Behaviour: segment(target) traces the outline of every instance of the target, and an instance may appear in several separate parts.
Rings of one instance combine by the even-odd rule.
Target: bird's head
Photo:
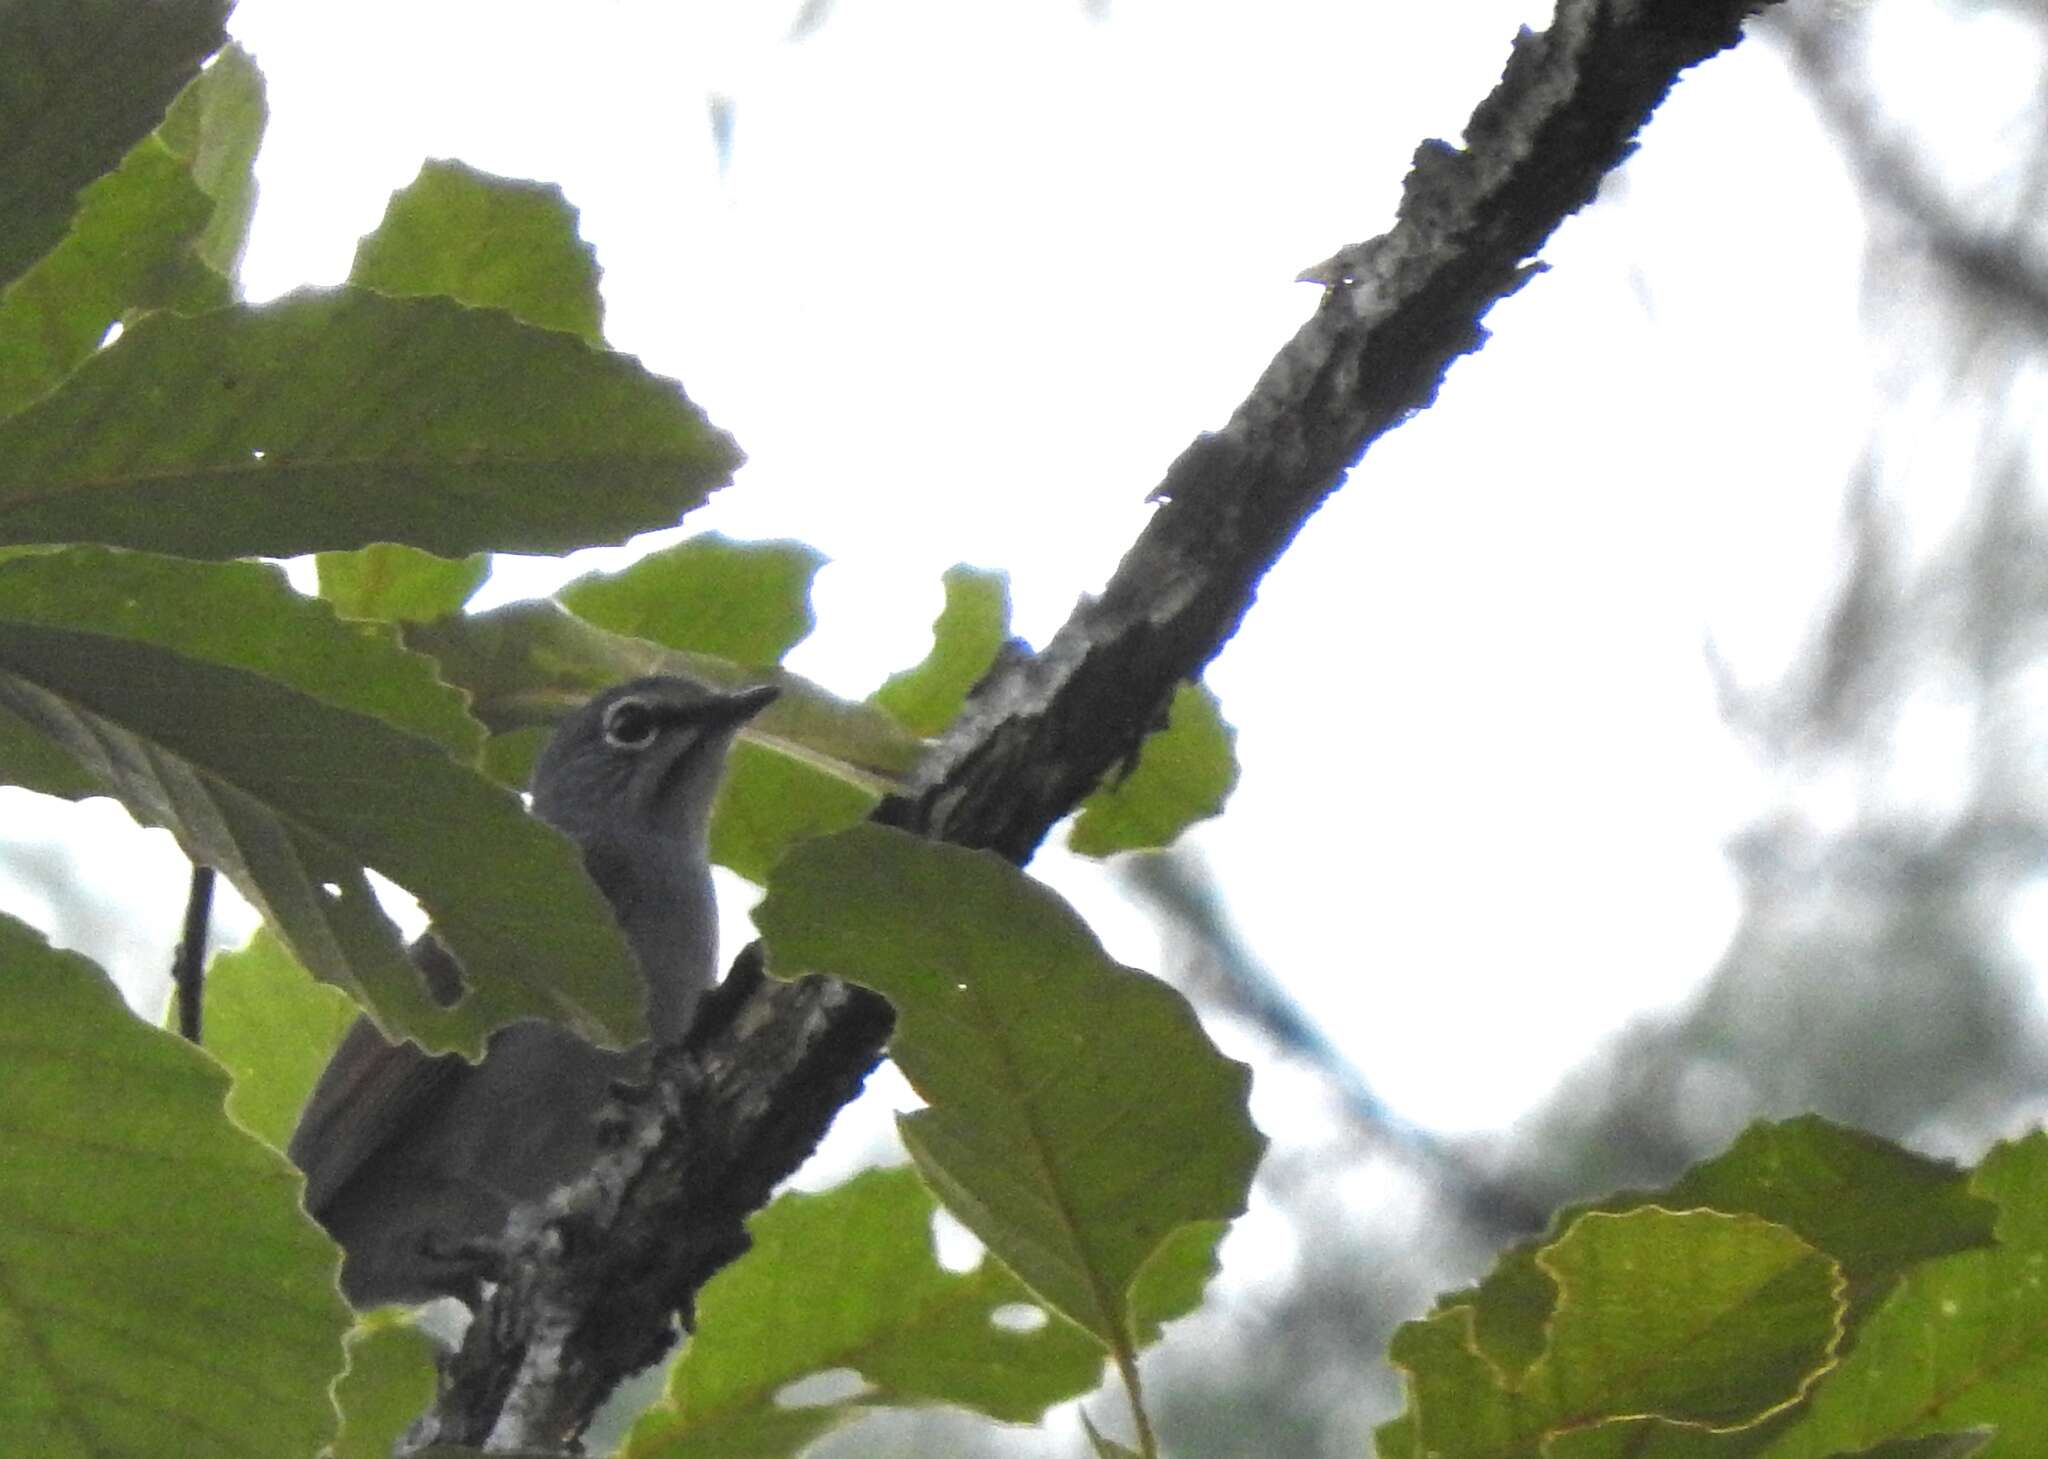
[[[562,721],[537,761],[530,784],[534,814],[580,841],[647,835],[687,838],[704,830],[727,748],[739,727],[778,696],[771,685],[722,692],[675,676],[650,676],[629,681],[598,694]]]

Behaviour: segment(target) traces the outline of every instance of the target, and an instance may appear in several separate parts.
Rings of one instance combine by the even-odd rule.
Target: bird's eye
[[[610,707],[604,716],[603,727],[607,742],[615,748],[630,750],[645,749],[654,742],[661,724],[652,705],[640,699],[625,699]]]

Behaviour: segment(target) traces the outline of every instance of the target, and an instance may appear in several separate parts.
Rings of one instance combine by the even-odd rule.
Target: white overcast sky
[[[1408,156],[1424,136],[1452,136],[1498,74],[1517,24],[1546,25],[1549,6],[1498,0],[1404,7],[1342,0],[1118,0],[1099,23],[1075,0],[842,0],[809,39],[782,39],[796,4],[243,0],[232,26],[268,75],[272,114],[245,282],[252,299],[343,277],[356,241],[428,155],[561,184],[600,255],[612,343],[676,378],[749,452],[750,465],[688,528],[809,539],[835,559],[818,586],[819,632],[793,665],[850,694],[922,655],[943,569],[960,560],[1010,571],[1020,631],[1040,644],[1143,524],[1145,494],[1194,432],[1219,424],[1316,299],[1298,270],[1387,226]],[[1527,1109],[1610,1028],[1685,995],[1715,962],[1737,914],[1723,848],[1770,792],[1716,720],[1701,649],[1710,634],[1743,677],[1762,682],[1788,657],[1835,562],[1838,489],[1861,442],[1872,395],[1856,319],[1861,221],[1841,166],[1770,46],[1749,43],[1681,85],[1602,208],[1570,224],[1544,253],[1553,268],[1491,316],[1492,343],[1454,369],[1438,404],[1385,441],[1301,537],[1208,677],[1240,731],[1244,781],[1226,817],[1197,836],[1250,943],[1405,1117],[1448,1132],[1500,1127]],[[1078,871],[1040,859],[1127,961],[1155,962],[1157,946]],[[500,575],[494,597],[547,591],[567,574],[550,563]],[[721,172],[706,116],[714,92],[734,105],[731,157]]]

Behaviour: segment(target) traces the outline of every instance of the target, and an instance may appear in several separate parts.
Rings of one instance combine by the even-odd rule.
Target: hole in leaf
[[[339,884],[331,882],[322,883],[321,890],[331,900],[340,900],[343,895],[343,889]]]
[[[120,338],[124,331],[124,324],[119,320],[115,320],[110,324],[100,340],[98,348],[104,349],[112,345]]]
[[[1041,1308],[1028,1303],[1008,1303],[994,1310],[990,1315],[990,1324],[1002,1331],[1018,1333],[1032,1333],[1044,1328],[1049,1320],[1046,1312]]]
[[[867,1392],[869,1385],[856,1370],[842,1367],[808,1375],[785,1385],[775,1393],[775,1402],[779,1408],[790,1409],[821,1407],[843,1402]]]
[[[979,1266],[986,1249],[984,1244],[956,1218],[943,1209],[937,1209],[932,1220],[932,1235],[935,1257],[939,1264],[948,1271],[959,1273],[970,1272]]]
[[[373,869],[365,868],[365,877],[379,906],[399,928],[408,941],[423,932],[431,919],[410,892]]]

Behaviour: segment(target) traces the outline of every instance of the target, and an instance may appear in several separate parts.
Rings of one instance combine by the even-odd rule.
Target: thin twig
[[[194,1044],[202,1043],[203,991],[205,956],[216,873],[212,866],[194,863],[192,870],[181,940],[174,956],[172,976],[178,1007],[179,1034]]]

